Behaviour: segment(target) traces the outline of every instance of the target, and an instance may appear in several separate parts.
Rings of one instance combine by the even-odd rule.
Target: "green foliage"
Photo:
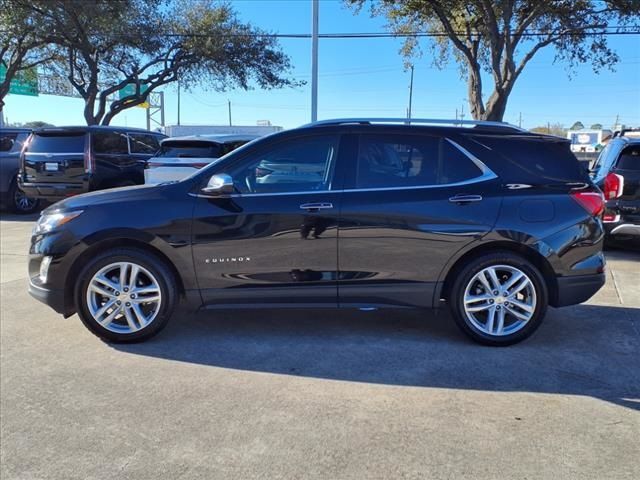
[[[599,123],[595,123],[590,126],[590,129],[599,130],[603,129],[603,125]]]
[[[565,127],[560,123],[553,123],[546,126],[541,126],[535,127],[530,130],[531,132],[557,136],[559,137],[566,138],[567,131]]]
[[[11,0],[29,10],[31,20],[47,32],[46,39],[59,53],[59,57],[47,65],[47,72],[59,78],[66,78],[85,101],[84,115],[88,124],[107,124],[122,110],[144,103],[152,91],[179,79],[184,89],[196,85],[218,91],[234,88],[249,89],[254,83],[263,88],[276,88],[298,84],[286,76],[290,68],[289,59],[280,49],[275,38],[256,28],[239,20],[234,10],[227,4],[208,0],[64,0]],[[132,94],[121,99],[114,95],[128,83],[136,86]]]
[[[462,77],[467,80],[471,114],[477,119],[502,120],[510,93],[521,72],[540,49],[547,47],[555,48],[557,61],[565,62],[570,69],[579,63],[590,63],[596,72],[604,68],[613,68],[619,59],[608,43],[606,34],[610,25],[620,26],[637,24],[640,17],[640,0],[383,0],[343,0],[358,10],[368,3],[371,15],[387,17],[389,29],[396,33],[427,32],[435,35],[426,42],[433,63],[440,68],[452,58],[460,65]],[[422,44],[416,36],[408,36],[401,53],[408,59],[423,55]],[[492,93],[488,94],[483,89],[481,71],[490,73],[493,83]]]
[[[580,130],[585,128],[582,122],[578,121],[576,121],[570,128],[569,130]]]

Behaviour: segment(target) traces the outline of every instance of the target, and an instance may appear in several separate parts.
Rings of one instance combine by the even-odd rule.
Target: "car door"
[[[351,167],[346,173],[339,228],[339,300],[341,305],[391,305],[432,307],[439,277],[446,264],[457,251],[489,232],[496,220],[500,205],[496,176],[482,163],[453,141],[436,135],[390,133],[352,135],[348,141],[353,144]]]
[[[204,304],[210,306],[236,304],[247,306],[266,304],[313,304],[335,306],[337,302],[337,226],[340,195],[335,175],[339,141],[339,135],[304,135],[252,148],[208,169],[205,181],[213,174],[227,174],[233,178],[234,193],[220,197],[208,196],[200,190],[195,205],[192,237],[194,262]]]

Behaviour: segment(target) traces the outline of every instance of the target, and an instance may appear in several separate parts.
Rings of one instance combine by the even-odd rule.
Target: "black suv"
[[[549,304],[557,307],[586,301],[605,283],[602,227],[603,196],[570,152],[568,140],[526,132],[502,123],[464,122],[465,127],[447,126],[454,122],[421,120],[423,126],[396,124],[389,119],[349,119],[320,122],[263,138],[242,147],[180,182],[96,192],[62,201],[44,211],[32,235],[29,265],[31,294],[67,317],[76,312],[91,331],[107,341],[126,342],[146,339],[164,328],[181,296],[196,308],[341,307],[367,309],[386,307],[436,307],[447,302],[457,324],[476,341],[494,345],[512,344],[527,337],[540,325]],[[274,165],[279,174],[270,181],[263,181]]]
[[[604,193],[606,204],[603,220],[607,235],[614,240],[640,242],[640,131],[627,131],[623,130],[612,139],[602,151],[593,168],[593,181],[601,188]]]
[[[102,126],[90,126],[88,127],[68,127],[46,128],[34,130],[22,151],[19,184],[20,188],[30,196],[54,201],[77,194],[108,188],[143,184],[146,161],[154,155],[159,148],[159,142],[165,135],[140,129]]]
[[[0,128],[0,203],[10,208],[13,212],[23,214],[35,212],[39,207],[39,203],[38,199],[29,197],[18,187],[18,175],[20,156],[23,145],[31,133],[31,129],[19,128]]]

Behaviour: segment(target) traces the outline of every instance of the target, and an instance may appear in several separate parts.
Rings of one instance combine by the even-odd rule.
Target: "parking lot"
[[[106,345],[85,330],[76,316],[65,320],[27,294],[26,256],[33,218],[3,214],[0,222],[1,479],[211,478],[350,478],[461,478],[581,479],[640,478],[640,253],[620,250],[608,252],[608,282],[588,304],[550,311],[543,326],[531,339],[510,348],[492,348],[475,345],[461,335],[445,312],[436,315],[418,311],[369,312],[307,311],[231,311],[214,315],[178,313],[164,332],[144,345]]]

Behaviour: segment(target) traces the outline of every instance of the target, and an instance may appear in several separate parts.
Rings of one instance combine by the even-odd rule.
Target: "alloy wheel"
[[[14,204],[17,209],[24,212],[30,211],[35,208],[36,202],[37,204],[37,199],[27,196],[20,188],[16,188],[14,194]]]
[[[524,328],[532,318],[536,310],[537,298],[535,286],[531,280],[521,269],[508,265],[495,265],[483,269],[472,277],[465,288],[463,303],[465,316],[475,328],[485,334],[493,336],[504,336],[512,334]]]
[[[149,326],[157,316],[162,304],[162,295],[158,281],[151,272],[140,265],[132,262],[118,262],[107,265],[94,274],[87,287],[86,298],[88,310],[95,321],[104,328],[112,332],[124,334],[137,332]]]

